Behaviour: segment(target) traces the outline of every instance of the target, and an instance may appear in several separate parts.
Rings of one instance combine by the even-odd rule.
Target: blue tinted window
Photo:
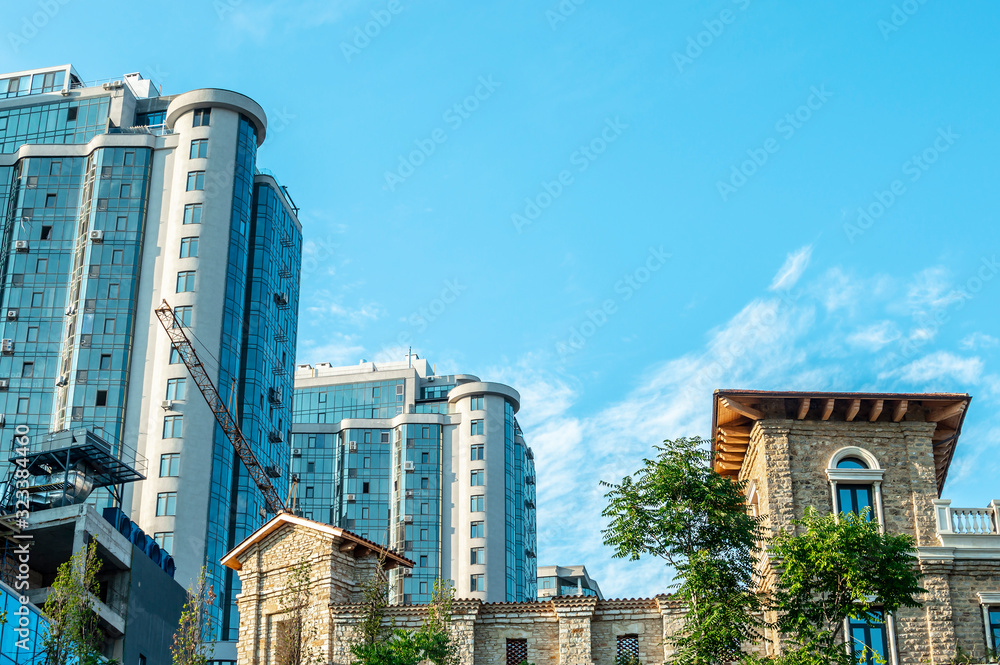
[[[885,625],[882,613],[878,611],[873,611],[866,617],[858,619],[849,619],[850,636],[858,664],[871,665],[887,662],[888,658],[888,651]]]
[[[867,518],[870,522],[874,517],[872,490],[871,485],[859,485],[837,484],[838,508],[839,512],[844,513],[852,513],[860,515],[865,508],[869,509],[867,513]]]
[[[867,469],[870,467],[857,457],[848,457],[841,460],[837,463],[837,468],[842,469]]]

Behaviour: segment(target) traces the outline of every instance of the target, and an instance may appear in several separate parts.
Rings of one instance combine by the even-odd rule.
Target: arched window
[[[839,450],[831,457],[826,472],[831,485],[833,508],[836,514],[846,513],[865,514],[869,520],[875,521],[879,524],[880,530],[884,530],[881,493],[881,484],[884,472],[880,467],[876,458],[868,451],[858,447],[847,447]]]

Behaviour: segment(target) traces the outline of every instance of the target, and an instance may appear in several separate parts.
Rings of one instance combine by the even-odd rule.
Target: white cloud
[[[812,245],[807,245],[794,252],[788,254],[785,262],[776,274],[773,279],[769,289],[773,291],[778,290],[787,290],[795,285],[809,264],[812,252]]]
[[[894,322],[886,320],[859,329],[847,336],[847,342],[853,346],[870,351],[878,351],[886,345],[901,338],[901,333]]]
[[[904,366],[897,373],[900,379],[915,384],[926,384],[930,382],[944,382],[950,384],[968,385],[979,383],[984,367],[982,360],[977,357],[961,357],[946,351],[936,351]]]
[[[962,339],[959,343],[959,347],[965,350],[973,350],[991,348],[996,346],[1000,342],[997,338],[985,333],[979,332],[975,332]]]
[[[324,336],[323,340],[309,339],[300,340],[296,355],[296,363],[302,363],[315,364],[321,362],[329,362],[335,365],[348,365],[356,363],[364,353],[364,348],[357,335],[351,335],[335,332]]]
[[[948,270],[942,266],[934,266],[917,273],[907,293],[907,301],[912,313],[915,317],[924,316],[931,312],[948,306],[962,299],[962,294],[951,286]]]

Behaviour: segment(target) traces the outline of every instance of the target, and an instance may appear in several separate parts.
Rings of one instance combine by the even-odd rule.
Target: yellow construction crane
[[[181,324],[175,320],[173,308],[165,300],[154,311],[195,383],[202,393],[216,418],[240,458],[263,495],[269,511],[275,514],[285,512],[285,508],[271,480],[257,459],[251,447],[243,435],[238,424],[224,403],[197,355]]]

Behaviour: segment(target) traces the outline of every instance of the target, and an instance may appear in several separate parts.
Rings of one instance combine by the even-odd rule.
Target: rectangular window
[[[205,171],[192,171],[188,173],[186,191],[203,191],[205,187]]]
[[[420,540],[422,541],[426,541],[430,538],[428,538],[428,533],[429,533],[428,529],[421,529],[420,532]]]
[[[173,550],[173,532],[154,532],[154,540],[161,549],[169,553]]]
[[[191,237],[182,238],[180,249],[180,258],[193,258],[198,256],[199,239],[197,236]]]
[[[37,342],[39,329],[38,327],[28,327],[26,334],[26,342]]]
[[[114,318],[106,318],[104,322],[104,334],[114,334],[115,330],[115,323],[116,323]]]
[[[362,519],[368,519],[370,514],[370,508],[368,507],[362,507],[362,513],[361,515]]]
[[[161,455],[160,471],[159,473],[160,477],[177,477],[179,474],[179,453],[170,453]]]
[[[185,400],[186,392],[186,378],[172,378],[167,381],[165,400],[171,400],[181,401]]]
[[[369,457],[364,457],[363,460],[363,468],[370,468],[371,464],[371,458]]]
[[[57,199],[57,195],[54,193],[47,193],[46,196],[44,206],[46,208],[51,208],[56,206]]]
[[[421,464],[425,464],[429,463],[429,453],[427,452],[422,452],[421,455]]]
[[[428,564],[428,556],[426,555],[421,555],[419,558],[419,567],[426,568]]]
[[[46,273],[47,269],[48,259],[43,258],[39,258],[36,262],[36,273]]]
[[[485,474],[484,470],[476,470],[471,472],[471,486],[484,486],[484,478]]]
[[[475,445],[471,447],[471,460],[484,460],[484,445]]]
[[[420,488],[423,489],[429,489],[429,477],[422,477],[420,483]]]
[[[518,665],[528,660],[527,639],[506,639],[506,665]]]
[[[191,325],[193,306],[176,306],[174,309],[174,315],[175,325],[178,325],[182,327],[190,327]]]
[[[471,538],[485,538],[485,534],[484,521],[481,520],[477,521],[471,521]]]
[[[428,592],[428,583],[426,582],[420,582],[419,587],[420,593],[423,594],[427,594]]]
[[[176,512],[176,492],[163,492],[157,494],[157,503],[156,516],[175,516]]]
[[[22,366],[21,378],[29,378],[33,377],[34,362],[24,362]]]
[[[182,436],[183,426],[183,420],[181,415],[169,415],[164,417],[162,438],[166,439],[171,438],[179,438]]]
[[[30,403],[30,398],[26,397],[19,397],[17,405],[17,414],[25,414],[29,413]]]
[[[195,271],[180,271],[177,276],[176,291],[177,293],[188,292],[193,292],[195,288]]]
[[[424,515],[429,514],[429,504],[427,503],[421,503],[420,508],[420,513]]]
[[[867,619],[848,619],[850,641],[853,645],[855,655],[859,665],[874,665],[888,661],[888,651],[885,625],[882,613],[876,610],[869,613]]]
[[[483,410],[483,396],[475,396],[470,399],[471,410],[475,411],[478,410]]]
[[[112,265],[123,265],[124,251],[122,250],[112,250]]]
[[[470,576],[470,591],[485,591],[485,583],[483,574],[474,574]],[[515,661],[517,665],[520,665],[521,661]]]
[[[107,406],[108,390],[98,390],[96,393],[95,406]]]
[[[41,229],[40,240],[48,240],[52,239],[52,235],[53,225],[42,225]]]
[[[43,304],[44,292],[33,292],[31,296],[31,307],[41,307]]]
[[[308,498],[314,498],[314,487],[309,486],[311,487],[306,487],[305,497]]]
[[[471,421],[471,435],[484,435],[484,419],[476,419]]]
[[[184,210],[183,224],[200,224],[202,217],[202,203],[197,203],[195,204],[189,204],[185,205]]]
[[[362,493],[364,494],[368,494],[370,489],[370,482],[363,482],[362,487]]]
[[[307,463],[307,473],[311,473],[315,472],[315,462],[311,461],[310,461],[308,462]]]
[[[131,198],[131,184],[127,183],[123,183],[120,188],[120,198]]]
[[[388,431],[382,431],[381,434],[380,439],[381,443],[389,443],[390,441],[390,435]]]
[[[49,175],[52,176],[59,176],[61,173],[61,161],[55,161],[50,162]]]
[[[206,126],[210,126],[210,108],[194,109],[193,123],[193,127]]]
[[[470,565],[485,565],[485,548],[479,547],[477,548],[471,548],[470,553]]]
[[[617,635],[616,656],[616,662],[632,662],[634,658],[637,661],[639,657],[639,643],[637,634]]]
[[[169,360],[169,364],[181,364],[183,361],[181,355],[177,349],[171,346]]]
[[[197,139],[191,141],[189,159],[203,158],[207,158],[207,149],[208,139]]]
[[[128,226],[128,216],[118,216],[116,219],[116,227],[115,227],[117,231],[126,231]]]
[[[119,299],[120,286],[118,283],[112,283],[108,285],[108,299]]]
[[[111,369],[111,354],[101,354],[100,359],[99,369],[104,370]]]
[[[135,151],[126,151],[123,155],[123,166],[134,166]]]
[[[485,502],[485,495],[475,495],[471,497],[471,512],[485,512],[484,504]]]
[[[865,508],[868,508],[867,519],[870,521],[875,518],[873,504],[872,485],[861,485],[843,484],[837,483],[838,511],[842,513],[852,513],[860,515]]]

